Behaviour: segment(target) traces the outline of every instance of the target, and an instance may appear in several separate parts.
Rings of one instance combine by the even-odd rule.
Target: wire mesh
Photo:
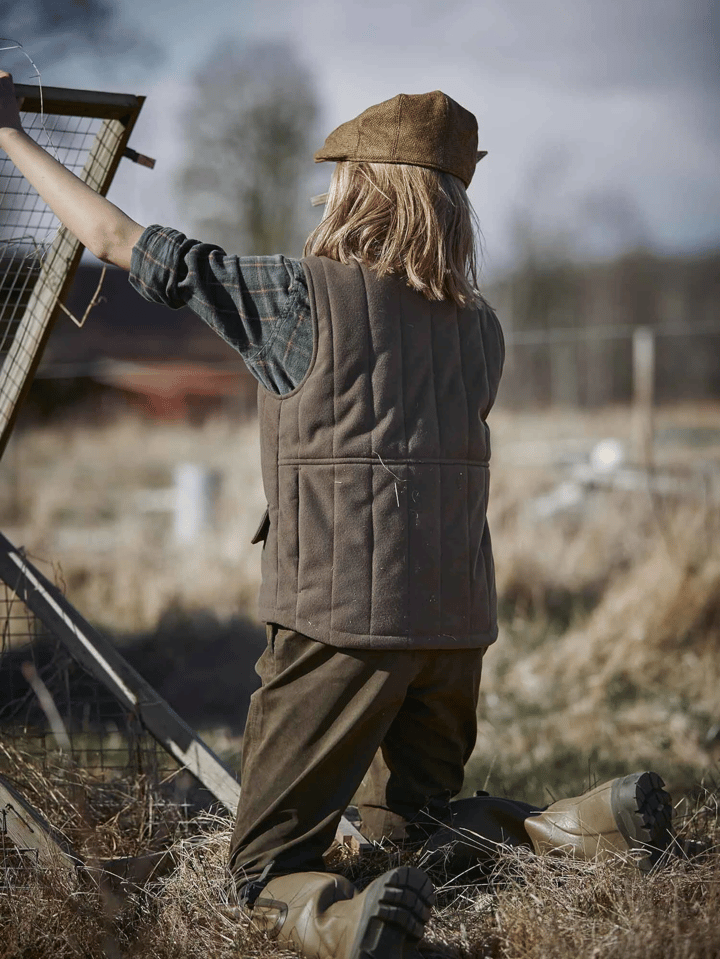
[[[4,448],[18,404],[31,374],[39,359],[39,354],[58,302],[66,288],[79,256],[80,243],[62,227],[52,211],[6,156],[0,159],[0,451]],[[126,141],[128,126],[140,107],[129,109],[123,119],[108,118],[101,96],[90,104],[78,105],[77,115],[66,101],[50,102],[47,114],[32,109],[22,112],[23,128],[72,172],[94,189],[104,193],[108,188],[115,165]]]
[[[134,822],[137,841],[189,835],[194,832],[196,814],[217,804],[212,796],[148,733],[134,715],[126,710],[106,687],[82,668],[60,641],[40,622],[8,585],[0,581],[0,771],[54,826],[82,836],[90,824],[117,822],[119,814]],[[28,663],[47,691],[64,730],[64,744],[61,749],[51,721],[25,675]]]
[[[44,261],[61,228],[58,219],[7,157],[0,160],[0,356],[4,361],[11,349]],[[65,166],[80,177],[83,171],[103,121],[92,117],[46,116],[24,113],[23,124],[26,132],[44,146],[48,147]],[[36,344],[36,336],[25,347],[31,351]],[[3,369],[3,378],[12,374],[11,370]]]

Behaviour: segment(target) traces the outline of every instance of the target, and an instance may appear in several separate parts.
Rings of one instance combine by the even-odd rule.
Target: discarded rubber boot
[[[277,877],[269,881],[252,904],[243,907],[251,922],[273,939],[290,944],[311,959],[420,959],[416,947],[421,938],[434,900],[432,884],[423,871],[410,867],[398,867],[377,878],[361,893],[344,877],[320,872],[306,872]]]
[[[483,794],[449,802],[450,821],[437,829],[422,846],[422,865],[427,868],[443,867],[447,875],[458,876],[476,868],[493,867],[502,846],[525,846],[532,849],[533,845],[524,825],[529,815],[539,808],[522,802]]]
[[[656,865],[672,841],[672,808],[669,795],[663,790],[664,782],[658,774],[651,772],[638,772],[603,784],[579,797],[561,800],[552,804],[543,811],[530,815],[523,825],[538,855],[562,849],[579,859],[592,860],[608,859],[630,852],[645,852],[640,856],[633,856],[641,871],[648,872]]]

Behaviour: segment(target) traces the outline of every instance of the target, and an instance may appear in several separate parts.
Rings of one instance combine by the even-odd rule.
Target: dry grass
[[[578,791],[598,778],[636,766],[657,766],[684,790],[720,757],[720,737],[712,737],[720,718],[720,560],[717,548],[720,520],[717,500],[672,499],[601,489],[587,492],[580,504],[548,518],[538,517],[534,504],[568,478],[571,462],[585,458],[596,441],[609,434],[630,446],[632,422],[625,409],[597,413],[495,414],[491,510],[501,615],[501,639],[486,657],[480,737],[471,780],[491,787],[541,802],[561,786]],[[224,622],[237,615],[253,619],[260,574],[260,550],[248,544],[264,507],[255,426],[218,418],[199,430],[180,424],[150,424],[130,418],[96,429],[67,427],[38,430],[19,436],[1,465],[9,481],[0,486],[0,528],[64,586],[68,595],[86,617],[114,635],[181,629],[194,621],[193,642],[200,642],[203,615]],[[170,486],[174,465],[186,461],[204,463],[221,477],[215,527],[189,547],[173,542],[169,515],[141,510],[144,493]],[[720,475],[720,436],[717,407],[680,407],[658,413],[656,460],[676,474]]]
[[[564,858],[536,857],[528,851],[513,849],[501,856],[492,872],[477,883],[433,872],[438,901],[420,950],[425,959],[546,959],[549,955],[558,959],[655,959],[714,959],[720,952],[720,858],[715,850],[691,862],[677,855],[647,878],[625,862],[583,863]],[[22,879],[0,891],[0,959],[127,957],[135,959],[232,959],[280,959],[294,955],[226,914],[226,858],[231,824],[227,819],[208,817],[196,823],[192,838],[175,840],[170,846],[174,859],[173,871],[119,897],[81,876],[72,880],[64,870],[26,871]],[[50,778],[18,757],[17,775],[25,780],[32,771],[38,791],[77,846],[96,850],[96,858],[127,843],[123,823],[140,825],[144,785],[127,783],[113,818],[93,825],[78,818],[74,796]],[[402,860],[422,865],[423,858],[388,848],[360,858],[340,849],[329,865],[361,886]],[[716,846],[720,841],[718,790],[705,790],[681,825],[681,835],[709,837]],[[85,799],[89,809],[105,804],[93,793],[99,786],[85,779]]]
[[[501,616],[501,639],[486,656],[478,745],[469,767],[468,790],[480,787],[540,804],[635,768],[657,768],[679,800],[678,817],[684,831],[718,837],[716,776],[720,750],[720,512],[715,501],[589,490],[580,504],[543,520],[532,505],[567,478],[569,466],[553,461],[583,457],[602,436],[630,437],[627,414],[619,409],[594,416],[495,416],[492,511]],[[210,612],[219,620],[252,615],[259,578],[259,552],[248,545],[263,508],[254,428],[218,419],[201,430],[127,420],[108,428],[40,430],[20,436],[1,466],[7,480],[0,488],[0,529],[59,580],[85,617],[116,634],[152,632],[171,609],[178,625]],[[424,956],[622,959],[637,957],[715,957],[720,955],[718,856],[690,864],[679,860],[645,880],[620,863],[582,864],[512,854],[484,886],[444,883],[423,950]],[[221,914],[229,823],[214,821],[191,840],[174,840],[177,868],[113,912],[92,888],[67,888],[55,877],[32,876],[0,896],[0,959],[54,956],[267,957],[284,954]],[[53,782],[49,815],[91,856],[132,855],[148,842],[141,787],[125,783],[119,792],[117,818],[101,818],[87,782],[85,807]],[[174,464],[199,461],[218,471],[222,479],[216,528],[191,548],[173,544],[168,517],[141,511],[139,493],[169,485]],[[716,477],[720,469],[720,446],[713,437],[718,409],[677,409],[660,415],[657,461],[680,476],[692,470]],[[343,860],[338,868],[363,882],[394,862],[392,850],[364,863]],[[682,430],[705,433],[703,447],[683,442]],[[47,803],[41,774],[30,798]]]
[[[259,551],[248,546],[265,507],[260,478],[257,432],[251,425],[239,426],[229,419],[213,420],[200,430],[183,424],[153,425],[132,417],[95,429],[67,427],[35,430],[16,437],[1,466],[7,478],[0,491],[0,529],[18,545],[24,545],[39,566],[64,584],[68,596],[89,620],[110,631],[123,633],[152,629],[168,609],[177,605],[186,610],[212,610],[220,619],[253,608],[259,579]],[[203,464],[221,478],[214,529],[190,547],[174,543],[169,512],[147,508],[147,494],[170,489],[175,465],[186,462]]]

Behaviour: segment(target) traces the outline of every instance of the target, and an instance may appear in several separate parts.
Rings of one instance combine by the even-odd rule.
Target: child
[[[22,133],[9,76],[0,79],[0,144],[73,233],[97,256],[130,271],[130,282],[147,298],[175,308],[188,304],[242,354],[258,381],[262,466],[268,509],[254,541],[263,541],[260,615],[267,624],[268,645],[256,668],[263,684],[252,699],[245,732],[241,798],[229,856],[241,912],[307,956],[376,959],[414,955],[432,902],[432,885],[422,870],[399,866],[359,891],[346,879],[326,873],[322,860],[344,810],[359,788],[364,829],[372,838],[428,839],[428,849],[443,845],[449,829],[467,828],[493,849],[499,841],[544,850],[567,846],[584,856],[668,842],[669,804],[658,776],[638,773],[542,811],[526,804],[484,796],[449,803],[462,787],[464,767],[475,742],[477,698],[484,650],[497,638],[494,568],[487,521],[489,436],[486,419],[495,399],[505,355],[498,318],[478,293],[472,213],[466,193],[478,160],[476,118],[445,94],[402,95],[370,108],[332,133],[314,159],[337,162],[323,220],[308,240],[303,261],[280,256],[241,259],[162,227],[144,229],[79,182]]]

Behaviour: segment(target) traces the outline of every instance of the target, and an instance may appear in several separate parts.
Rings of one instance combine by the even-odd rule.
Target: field
[[[677,805],[677,825],[686,835],[717,835],[720,736],[720,433],[717,407],[659,410],[651,471],[633,470],[633,423],[626,409],[494,416],[491,527],[496,559],[502,637],[486,656],[477,747],[468,768],[466,792],[479,788],[541,804],[634,769],[653,768],[662,773]],[[241,750],[243,709],[254,682],[252,665],[263,639],[253,611],[259,576],[259,549],[248,545],[264,507],[254,426],[219,418],[199,429],[127,418],[103,427],[57,426],[19,434],[0,465],[0,529],[55,580],[86,618],[114,636],[135,665],[231,763]],[[444,886],[425,955],[459,956],[710,957],[720,955],[717,917],[720,873],[713,855],[691,864],[680,860],[645,881],[618,863],[584,865],[514,856],[482,887]],[[178,850],[178,867],[115,915],[86,893],[33,887],[51,923],[38,924],[13,892],[0,911],[0,957],[46,955],[269,956],[282,954],[221,916],[222,854],[228,823],[213,823],[199,841]],[[174,529],[169,494],[175,470],[182,463],[200,463],[213,474],[214,513],[204,532],[188,543]],[[340,868],[367,876],[398,854],[388,850],[377,863],[342,862]],[[122,833],[111,842],[117,855],[134,853],[138,837]],[[596,444],[610,437],[626,450],[626,465],[614,468],[607,458],[621,447]],[[88,850],[100,840],[83,836]]]

